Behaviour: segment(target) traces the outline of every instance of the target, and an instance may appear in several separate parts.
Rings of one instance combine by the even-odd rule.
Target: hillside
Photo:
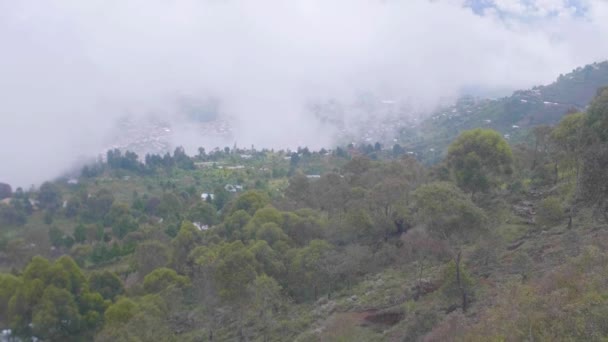
[[[436,113],[420,124],[419,129],[404,131],[401,137],[403,144],[407,149],[416,151],[423,160],[435,161],[444,153],[447,146],[459,133],[465,130],[477,127],[485,127],[497,130],[516,143],[525,139],[530,128],[539,125],[555,125],[567,112],[584,110],[596,94],[598,89],[608,85],[608,61],[578,68],[565,75],[560,75],[556,81],[546,86],[538,86],[528,90],[515,91],[511,96],[498,99],[481,99],[470,97],[461,98],[456,104],[440,109]]]
[[[608,89],[603,89],[584,112],[565,116],[553,127],[541,131],[535,144],[512,144],[495,130],[480,128],[465,131],[450,142],[450,152],[437,164],[427,167],[404,151],[365,146],[314,151],[302,147],[295,151],[225,148],[190,156],[179,147],[172,153],[139,157],[135,153],[109,150],[104,161],[85,166],[78,177],[56,179],[29,190],[13,189],[7,184],[0,184],[0,326],[4,339],[55,341],[517,341],[600,341],[608,338],[608,284],[604,276],[608,270]]]

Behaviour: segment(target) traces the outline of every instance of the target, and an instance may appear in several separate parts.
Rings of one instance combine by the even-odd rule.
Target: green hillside
[[[503,134],[514,143],[520,142],[527,137],[530,128],[539,125],[554,125],[568,112],[584,110],[596,94],[598,89],[608,85],[608,61],[600,63],[596,63],[576,69],[565,75],[560,75],[556,81],[546,86],[538,86],[528,90],[516,91],[511,96],[493,100],[465,97],[459,100],[455,105],[440,109],[421,124],[420,130],[404,132],[401,139],[406,142],[405,146],[410,150],[416,151],[423,160],[435,161],[445,152],[448,145],[458,134],[464,130],[480,127],[495,129]],[[442,153],[429,152],[430,148]]]
[[[50,181],[28,191],[0,183],[0,326],[4,338],[47,341],[573,341],[602,341],[608,338],[608,127],[608,88],[603,89],[584,112],[567,115],[553,127],[537,130],[534,144],[510,144],[500,132],[482,127],[465,131],[450,142],[449,151],[440,163],[427,167],[403,151],[367,147],[316,151],[300,148],[296,151],[224,149],[189,157],[181,147],[165,155],[146,155],[143,162],[133,152],[108,151],[105,161],[86,166],[79,175]]]

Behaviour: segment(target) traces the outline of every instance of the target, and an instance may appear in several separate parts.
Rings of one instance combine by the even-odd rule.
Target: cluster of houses
[[[232,184],[225,184],[224,189],[228,192],[233,193],[242,192],[244,188],[243,187],[242,185]],[[201,193],[201,199],[204,201],[210,200],[214,200],[215,198],[215,194],[206,192]],[[193,222],[194,226],[201,231],[209,230],[210,226],[203,224],[199,222]]]
[[[230,184],[225,184],[224,189],[228,192],[233,193],[242,192],[244,188],[243,187],[242,185]],[[214,200],[215,195],[212,193],[203,192],[201,195],[201,199],[204,200],[211,199],[209,200]]]

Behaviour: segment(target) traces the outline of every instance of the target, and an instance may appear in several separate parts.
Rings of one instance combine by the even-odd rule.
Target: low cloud
[[[138,116],[156,113],[171,121],[179,98],[220,98],[222,115],[233,122],[233,137],[241,146],[280,147],[332,145],[332,131],[315,119],[305,107],[310,101],[336,99],[344,103],[355,103],[359,94],[372,93],[382,98],[406,101],[419,108],[432,109],[440,98],[454,98],[465,88],[496,89],[518,89],[552,81],[557,75],[580,65],[607,58],[608,45],[604,44],[608,31],[608,5],[603,1],[545,1],[381,0],[258,0],[197,0],[165,1],[161,0],[19,1],[0,0],[0,121],[0,180],[25,187],[57,175],[79,158],[100,152],[116,119],[128,115]],[[197,133],[176,124],[188,145],[198,144]],[[199,144],[211,149],[216,140],[202,138]],[[179,134],[174,142],[180,144]]]

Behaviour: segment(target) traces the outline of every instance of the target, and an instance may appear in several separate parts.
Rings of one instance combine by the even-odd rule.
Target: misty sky
[[[302,109],[309,100],[334,98],[348,102],[362,92],[371,92],[384,98],[413,100],[419,107],[430,108],[441,98],[457,96],[463,88],[496,89],[518,89],[549,82],[576,67],[608,58],[608,3],[603,0],[187,0],[45,0],[0,0],[0,180],[25,187],[55,176],[80,158],[98,153],[117,117],[160,112],[170,116],[176,97],[213,97],[221,99],[223,113],[234,119],[234,131],[240,146],[280,147],[299,143],[317,147],[331,144],[331,132],[319,131],[319,124]]]

